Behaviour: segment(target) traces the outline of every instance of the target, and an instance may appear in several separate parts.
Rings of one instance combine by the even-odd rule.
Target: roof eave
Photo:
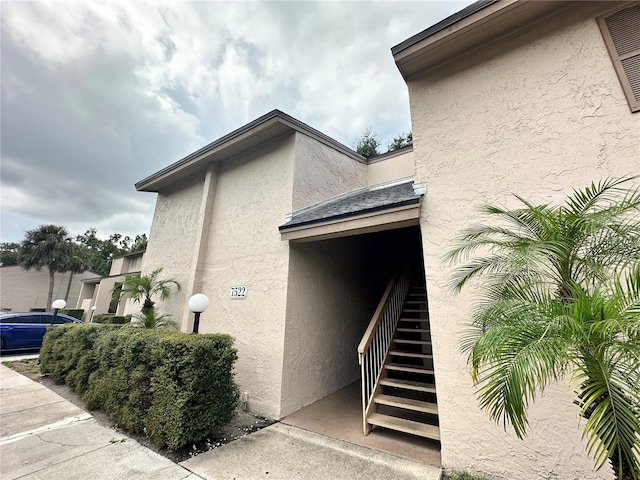
[[[366,163],[366,159],[344,145],[319,131],[278,110],[274,110],[211,143],[135,184],[135,188],[140,191],[156,192],[175,182],[200,171],[204,170],[209,163],[223,161],[255,148],[259,145],[297,131],[305,134],[361,163]]]
[[[392,48],[392,53],[398,69],[406,80],[455,60],[460,57],[531,24],[549,15],[580,3],[573,1],[546,1],[542,2],[521,0],[482,0],[473,4]]]

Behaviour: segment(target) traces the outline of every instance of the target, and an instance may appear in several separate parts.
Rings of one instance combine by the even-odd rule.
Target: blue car
[[[30,312],[28,313],[11,313],[0,315],[0,344],[1,350],[34,349],[40,349],[48,325],[55,324],[82,323],[80,320],[64,314],[57,314],[54,322],[53,312]]]

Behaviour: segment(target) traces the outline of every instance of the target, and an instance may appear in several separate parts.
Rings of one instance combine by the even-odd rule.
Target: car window
[[[28,324],[38,323],[37,324],[41,323],[40,315],[34,315],[14,316],[9,315],[5,316],[0,316],[0,323]]]
[[[70,323],[70,320],[66,319],[66,318],[58,316],[56,316],[56,318],[54,322],[54,324],[59,324]]]

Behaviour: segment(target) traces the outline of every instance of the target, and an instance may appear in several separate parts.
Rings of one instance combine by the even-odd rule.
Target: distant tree
[[[61,272],[68,272],[70,273],[64,298],[66,302],[68,299],[74,274],[79,274],[89,269],[89,264],[90,256],[88,248],[86,246],[76,243],[71,242],[69,246],[70,247],[69,254],[65,257],[64,262],[60,265],[59,270]]]
[[[118,244],[123,235],[117,234],[111,235],[109,239],[103,240],[97,237],[97,232],[95,228],[91,228],[82,235],[76,236],[76,241],[88,247],[89,251],[89,262],[88,260],[89,269],[101,275],[105,276],[109,275],[111,264],[114,257],[128,253],[127,249]]]
[[[142,309],[142,313],[154,309],[155,304],[154,297],[158,297],[162,300],[166,300],[172,296],[174,287],[179,292],[182,286],[174,279],[160,279],[159,276],[162,272],[162,268],[158,268],[147,275],[126,275],[121,287],[117,291],[114,287],[114,294],[118,295],[118,301],[127,295],[137,303],[143,302]]]
[[[71,240],[65,227],[54,225],[42,225],[36,229],[27,231],[21,246],[18,261],[27,271],[33,268],[39,270],[46,266],[49,272],[49,285],[46,308],[50,308],[52,301],[54,282],[54,276],[56,272],[64,271],[64,266],[69,263],[69,258],[71,255]]]
[[[411,132],[401,134],[394,138],[392,142],[388,146],[388,151],[392,151],[404,148],[409,146],[413,144],[412,136],[412,132]]]
[[[136,235],[136,236],[129,250],[129,253],[137,252],[146,250],[148,242],[148,240],[146,234],[141,234],[143,235]]]
[[[17,265],[20,249],[20,243],[10,242],[2,242],[0,245],[0,266],[4,266]]]
[[[381,144],[380,140],[377,138],[377,134],[375,133],[369,128],[363,134],[360,138],[356,140],[356,152],[366,158],[370,158],[380,154],[379,148]]]
[[[147,245],[148,240],[146,234],[136,235],[135,239],[118,233],[111,234],[108,239],[101,239],[97,237],[97,232],[95,228],[91,228],[81,235],[76,236],[76,241],[86,246],[89,250],[88,268],[97,273],[104,276],[109,275],[113,258],[125,254],[145,250]]]

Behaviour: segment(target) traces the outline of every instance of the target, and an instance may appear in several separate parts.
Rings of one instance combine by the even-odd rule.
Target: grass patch
[[[29,359],[10,361],[3,362],[4,365],[19,373],[28,377],[32,378],[40,376],[39,358],[33,358]]]
[[[443,476],[443,480],[489,480],[484,477],[476,476],[477,475],[472,475],[466,472],[461,472],[463,473],[454,473],[449,475],[445,475]]]

